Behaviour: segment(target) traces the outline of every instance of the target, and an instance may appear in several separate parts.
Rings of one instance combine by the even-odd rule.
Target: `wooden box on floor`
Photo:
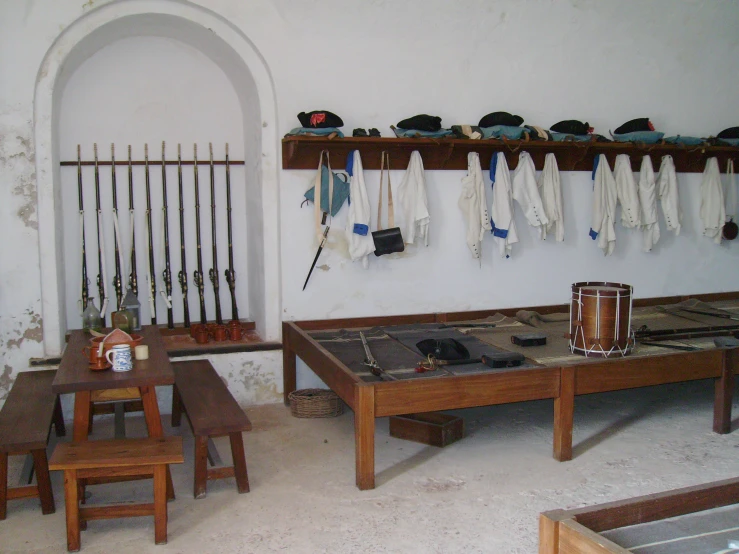
[[[439,447],[444,447],[464,437],[464,421],[460,417],[439,412],[422,413],[393,416],[389,417],[389,432],[392,437],[403,439]]]

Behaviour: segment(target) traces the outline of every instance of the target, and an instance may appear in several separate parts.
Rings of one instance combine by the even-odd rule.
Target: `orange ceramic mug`
[[[99,347],[87,346],[83,347],[82,352],[88,360],[91,366],[100,367],[107,367],[108,363],[104,355],[99,355]]]

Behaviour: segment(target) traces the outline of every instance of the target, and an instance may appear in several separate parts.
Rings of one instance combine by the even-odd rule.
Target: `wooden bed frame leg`
[[[47,456],[45,449],[38,449],[31,452],[33,456],[39,497],[41,503],[42,511],[44,515],[55,513],[55,505],[49,473]]]
[[[539,519],[539,554],[559,554],[559,523],[561,510],[554,510],[556,511],[541,513]]]
[[[289,394],[296,390],[296,357],[295,353],[290,346],[290,334],[292,331],[288,322],[283,322],[282,327],[283,355],[283,382],[284,396],[283,398],[285,406],[289,405]]]
[[[713,421],[713,431],[720,434],[731,433],[733,392],[734,384],[734,372],[739,363],[739,349],[728,349],[724,351],[724,359],[721,377],[717,378],[715,382],[714,416]]]
[[[7,511],[8,465],[8,456],[7,452],[0,452],[0,521],[6,519]]]
[[[568,461],[572,459],[572,453],[574,405],[575,377],[575,367],[562,367],[561,372],[559,396],[554,401],[554,428],[553,455],[556,460],[561,461]]]
[[[357,487],[362,490],[374,489],[375,485],[374,453],[375,447],[375,420],[374,389],[373,385],[355,385],[355,403],[354,414],[355,436],[356,476]]]

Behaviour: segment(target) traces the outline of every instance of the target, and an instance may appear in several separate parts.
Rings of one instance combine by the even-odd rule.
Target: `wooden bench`
[[[49,463],[50,470],[64,470],[67,537],[67,547],[69,551],[78,551],[80,547],[80,530],[85,529],[88,520],[146,516],[153,515],[155,524],[155,544],[167,543],[167,481],[166,477],[168,464],[184,462],[181,437],[150,438],[63,443],[56,446]],[[80,490],[78,480],[103,477],[123,477],[132,475],[149,475],[153,477],[154,503],[128,504],[80,507]]]
[[[56,374],[56,370],[42,370],[22,372],[18,374],[0,412],[0,520],[5,520],[7,513],[7,500],[31,497],[36,497],[40,499],[43,514],[55,513],[55,506],[47,462],[46,447],[53,422],[57,436],[63,436],[65,432],[63,417],[59,397],[52,392],[52,382]],[[10,488],[8,484],[8,455],[32,454],[37,484]]]
[[[251,423],[209,361],[205,360],[194,360],[171,363],[176,377],[173,389],[172,426],[180,426],[182,411],[186,414],[195,439],[194,474],[194,498],[203,498],[206,494],[208,480],[235,477],[238,493],[245,493],[249,491],[247,468],[245,459],[242,432],[251,430]],[[234,466],[211,468],[207,468],[208,448],[208,439],[211,437],[229,435]]]

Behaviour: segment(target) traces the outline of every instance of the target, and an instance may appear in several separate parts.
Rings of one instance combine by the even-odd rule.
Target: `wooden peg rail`
[[[739,160],[739,147],[721,146],[688,146],[665,144],[648,145],[631,143],[563,142],[510,140],[476,140],[454,139],[350,137],[329,139],[324,137],[290,136],[282,139],[282,169],[317,169],[320,151],[328,150],[331,156],[332,169],[340,169],[345,165],[348,154],[355,149],[360,151],[364,169],[380,169],[380,155],[382,151],[389,151],[392,169],[405,169],[414,150],[420,151],[425,170],[468,170],[468,152],[478,152],[483,169],[488,168],[493,153],[504,152],[510,169],[514,169],[517,165],[520,152],[527,151],[531,156],[537,169],[542,170],[547,152],[555,153],[560,171],[592,171],[594,158],[601,153],[605,154],[612,168],[618,154],[629,154],[633,171],[639,171],[643,155],[650,155],[655,169],[659,169],[662,156],[672,155],[677,172],[702,173],[708,158],[717,156],[722,172],[728,159]]]
[[[170,160],[166,160],[164,165],[171,166],[177,166],[180,162],[184,166],[194,164],[194,160],[182,160],[181,162]],[[115,163],[116,167],[121,167],[128,166],[129,163],[127,158],[117,159]],[[60,162],[60,166],[78,166],[78,161],[64,161]],[[161,159],[152,159],[147,163],[151,166],[161,166],[162,162]],[[210,159],[203,159],[205,160],[198,159],[198,166],[210,166]],[[131,161],[131,165],[138,166],[143,166],[147,164],[144,160]],[[100,166],[110,166],[113,162],[100,160],[96,163]],[[95,161],[81,161],[81,166],[95,166]],[[244,165],[244,161],[229,160],[229,165]],[[213,165],[225,165],[225,160],[214,160]]]

